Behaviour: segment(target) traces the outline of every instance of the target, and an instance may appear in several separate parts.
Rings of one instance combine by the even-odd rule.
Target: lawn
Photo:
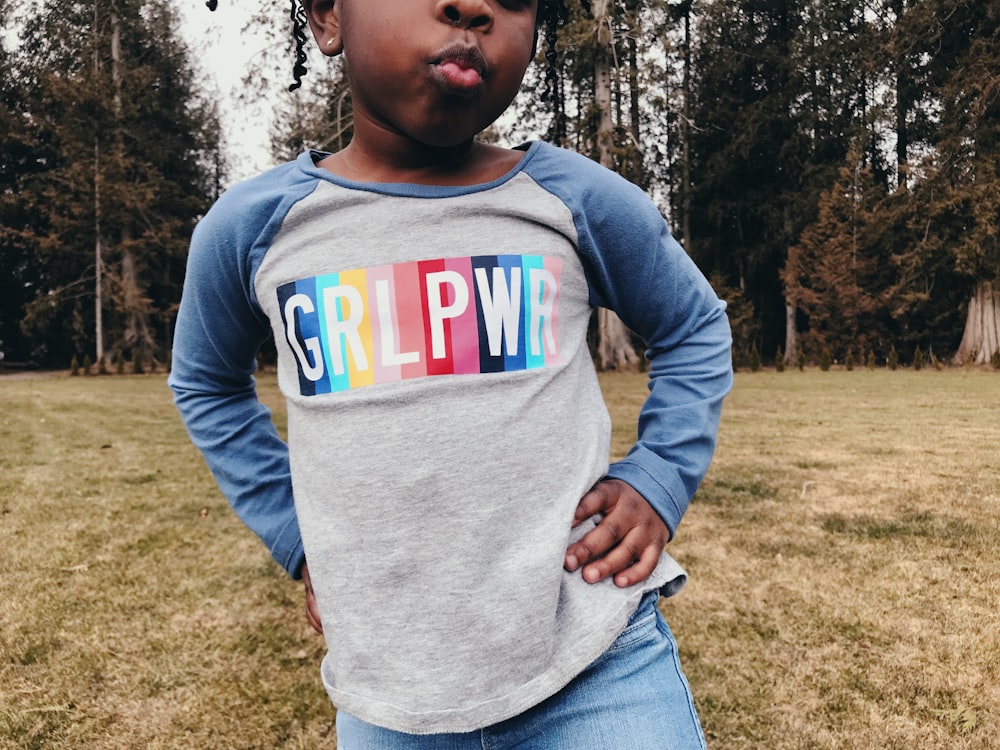
[[[717,458],[670,549],[692,576],[680,596],[660,603],[678,638],[711,748],[990,748],[1000,736],[1000,374],[975,370],[909,371],[741,373],[726,405]],[[334,714],[317,679],[322,644],[304,622],[301,594],[229,510],[175,415],[164,376],[0,378],[0,748],[171,748],[334,748]],[[641,376],[616,375],[602,380],[615,423],[614,451],[627,449],[645,387]],[[261,377],[261,393],[283,427],[284,415],[272,376]]]

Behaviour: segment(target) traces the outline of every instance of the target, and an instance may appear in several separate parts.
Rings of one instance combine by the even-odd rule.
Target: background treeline
[[[738,359],[834,360],[885,361],[894,348],[905,364],[915,355],[987,363],[1000,349],[1000,1],[983,0],[565,0],[570,19],[558,34],[559,57],[548,55],[545,35],[515,110],[488,134],[507,142],[540,135],[591,156],[648,189],[661,207],[679,239],[729,302]],[[0,331],[8,357],[66,366],[70,357],[124,351],[130,356],[165,357],[189,230],[225,180],[216,113],[202,102],[168,5],[154,0],[96,0],[90,3],[50,2],[12,14],[12,0],[0,0],[6,25],[15,24],[23,41],[1,51],[3,109]],[[313,53],[304,89],[280,98],[273,153],[283,160],[306,146],[336,150],[351,137],[350,103],[341,68]],[[290,70],[288,16],[263,1],[248,17],[273,28],[275,59]],[[600,357],[608,366],[629,366],[628,338],[603,318],[594,330],[613,349]],[[106,282],[101,305],[104,343],[96,342],[96,257],[100,256]]]
[[[7,35],[0,37],[0,344],[6,360],[67,368],[72,360],[111,363],[123,357],[146,366],[165,359],[183,277],[187,246],[195,221],[215,196],[222,173],[217,112],[200,96],[188,51],[178,36],[178,22],[170,3],[162,0],[102,0],[98,2],[0,2],[0,12]]]

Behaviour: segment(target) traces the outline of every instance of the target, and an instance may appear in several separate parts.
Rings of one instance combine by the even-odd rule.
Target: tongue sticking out
[[[440,69],[446,80],[453,86],[460,88],[470,88],[478,85],[481,81],[481,77],[478,71],[474,68],[464,67],[459,63],[452,61],[448,61],[440,64]]]

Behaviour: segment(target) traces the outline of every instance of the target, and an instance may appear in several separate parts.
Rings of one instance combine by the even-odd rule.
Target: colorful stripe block
[[[374,384],[438,375],[490,373],[540,368],[559,363],[558,300],[562,260],[533,254],[440,259],[350,270],[303,279],[280,286],[277,291],[286,338],[296,359],[301,394],[310,395],[343,391]]]

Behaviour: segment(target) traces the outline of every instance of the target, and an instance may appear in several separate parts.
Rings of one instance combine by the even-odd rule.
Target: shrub
[[[832,355],[829,348],[823,348],[820,359],[820,369],[825,372],[829,370],[831,366],[832,362]]]
[[[775,360],[775,368],[777,372],[783,372],[785,368],[784,353],[782,347],[779,347],[776,353]]]
[[[890,370],[894,371],[898,369],[899,363],[899,358],[894,346],[892,346],[889,353],[887,360],[887,365]]]
[[[93,363],[88,354],[84,356],[82,368],[84,375],[91,375],[92,365]]]
[[[876,359],[875,355],[873,351],[869,351],[867,358],[867,369],[872,370],[876,369]]]
[[[1000,349],[996,350],[991,357],[991,363],[994,369],[1000,370]]]
[[[749,364],[752,372],[758,372],[761,368],[761,357],[756,344],[753,344],[749,357]]]
[[[805,366],[806,361],[804,353],[800,351],[797,358],[797,366],[799,371],[803,371]]]
[[[924,355],[920,347],[918,345],[914,351],[913,360],[913,369],[916,371],[923,369],[924,363]]]
[[[71,376],[79,376],[80,372],[80,365],[77,356],[74,354],[71,359],[70,368],[70,372]]]
[[[855,361],[854,354],[852,349],[848,349],[846,353],[845,360],[845,367],[847,371],[853,371],[855,365]]]

